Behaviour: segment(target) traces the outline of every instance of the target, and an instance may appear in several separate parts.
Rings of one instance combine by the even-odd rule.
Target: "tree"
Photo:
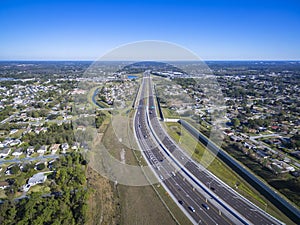
[[[45,164],[43,163],[41,163],[37,165],[37,169],[40,170],[46,169],[45,168]]]
[[[11,224],[15,223],[14,222],[15,217],[17,212],[16,209],[15,205],[10,201],[4,201],[3,204],[0,204],[0,224],[6,225]]]
[[[14,165],[10,170],[11,174],[17,174],[20,170],[19,166],[18,165]]]
[[[237,118],[233,118],[232,121],[233,126],[236,128],[240,126],[240,120]]]
[[[86,190],[85,181],[86,179],[83,167],[80,164],[83,158],[80,153],[76,153],[60,158],[61,166],[56,173],[55,180],[57,182],[52,182],[53,187],[51,187],[51,191],[61,192],[61,195],[43,197],[43,194],[38,192],[34,192],[30,194],[29,198],[25,198],[18,201],[4,201],[0,206],[0,225],[7,225],[14,224],[21,225],[34,224],[32,225],[45,224],[67,225],[84,224],[87,220],[87,206],[86,202],[90,192]],[[18,187],[25,182],[24,179],[20,179],[19,181],[15,180],[11,187]],[[45,164],[40,164],[37,166],[44,165]],[[18,189],[12,191],[14,192]]]

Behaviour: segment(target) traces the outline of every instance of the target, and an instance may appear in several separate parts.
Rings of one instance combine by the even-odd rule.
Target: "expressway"
[[[155,174],[157,174],[158,178],[169,193],[176,199],[176,203],[181,207],[192,221],[194,224],[232,224],[233,222],[219,213],[218,209],[212,206],[208,211],[202,206],[206,201],[205,197],[197,192],[187,179],[179,172],[177,168],[167,161],[165,156],[152,135],[148,125],[147,124],[147,108],[146,104],[147,100],[146,95],[147,88],[146,81],[147,78],[144,78],[141,90],[141,94],[135,117],[135,125],[134,123],[135,133],[143,154],[153,169]]]
[[[149,71],[145,71],[137,100],[135,117],[134,118],[134,132],[140,148],[144,157],[163,186],[174,200],[177,204],[194,224],[283,224],[269,215],[233,190],[200,165],[188,157],[168,135],[162,127],[156,113],[155,99],[153,95],[153,87]]]

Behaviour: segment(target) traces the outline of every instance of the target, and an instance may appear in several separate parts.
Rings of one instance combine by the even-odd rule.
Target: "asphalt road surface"
[[[153,95],[153,89],[149,71],[145,71],[143,79],[134,120],[134,128],[136,137],[146,159],[162,184],[174,200],[191,220],[195,224],[283,224],[275,219],[240,195],[213,175],[199,164],[195,162],[179,148],[162,127],[156,113],[155,99]]]

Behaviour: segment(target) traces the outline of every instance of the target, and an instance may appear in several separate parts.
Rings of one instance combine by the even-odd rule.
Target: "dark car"
[[[190,206],[188,207],[190,211],[195,212],[195,210],[193,206]]]
[[[207,204],[203,203],[202,206],[207,210],[209,210],[209,206]]]
[[[178,200],[179,204],[183,205],[185,203],[181,200]]]

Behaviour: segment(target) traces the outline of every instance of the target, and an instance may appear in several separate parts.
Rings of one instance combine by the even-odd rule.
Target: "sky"
[[[110,0],[105,1],[87,0],[0,0],[0,60],[95,60],[118,46],[137,41],[150,40],[159,40],[175,43],[192,51],[205,60],[300,60],[300,0],[294,0],[198,0],[159,0],[132,1]]]

